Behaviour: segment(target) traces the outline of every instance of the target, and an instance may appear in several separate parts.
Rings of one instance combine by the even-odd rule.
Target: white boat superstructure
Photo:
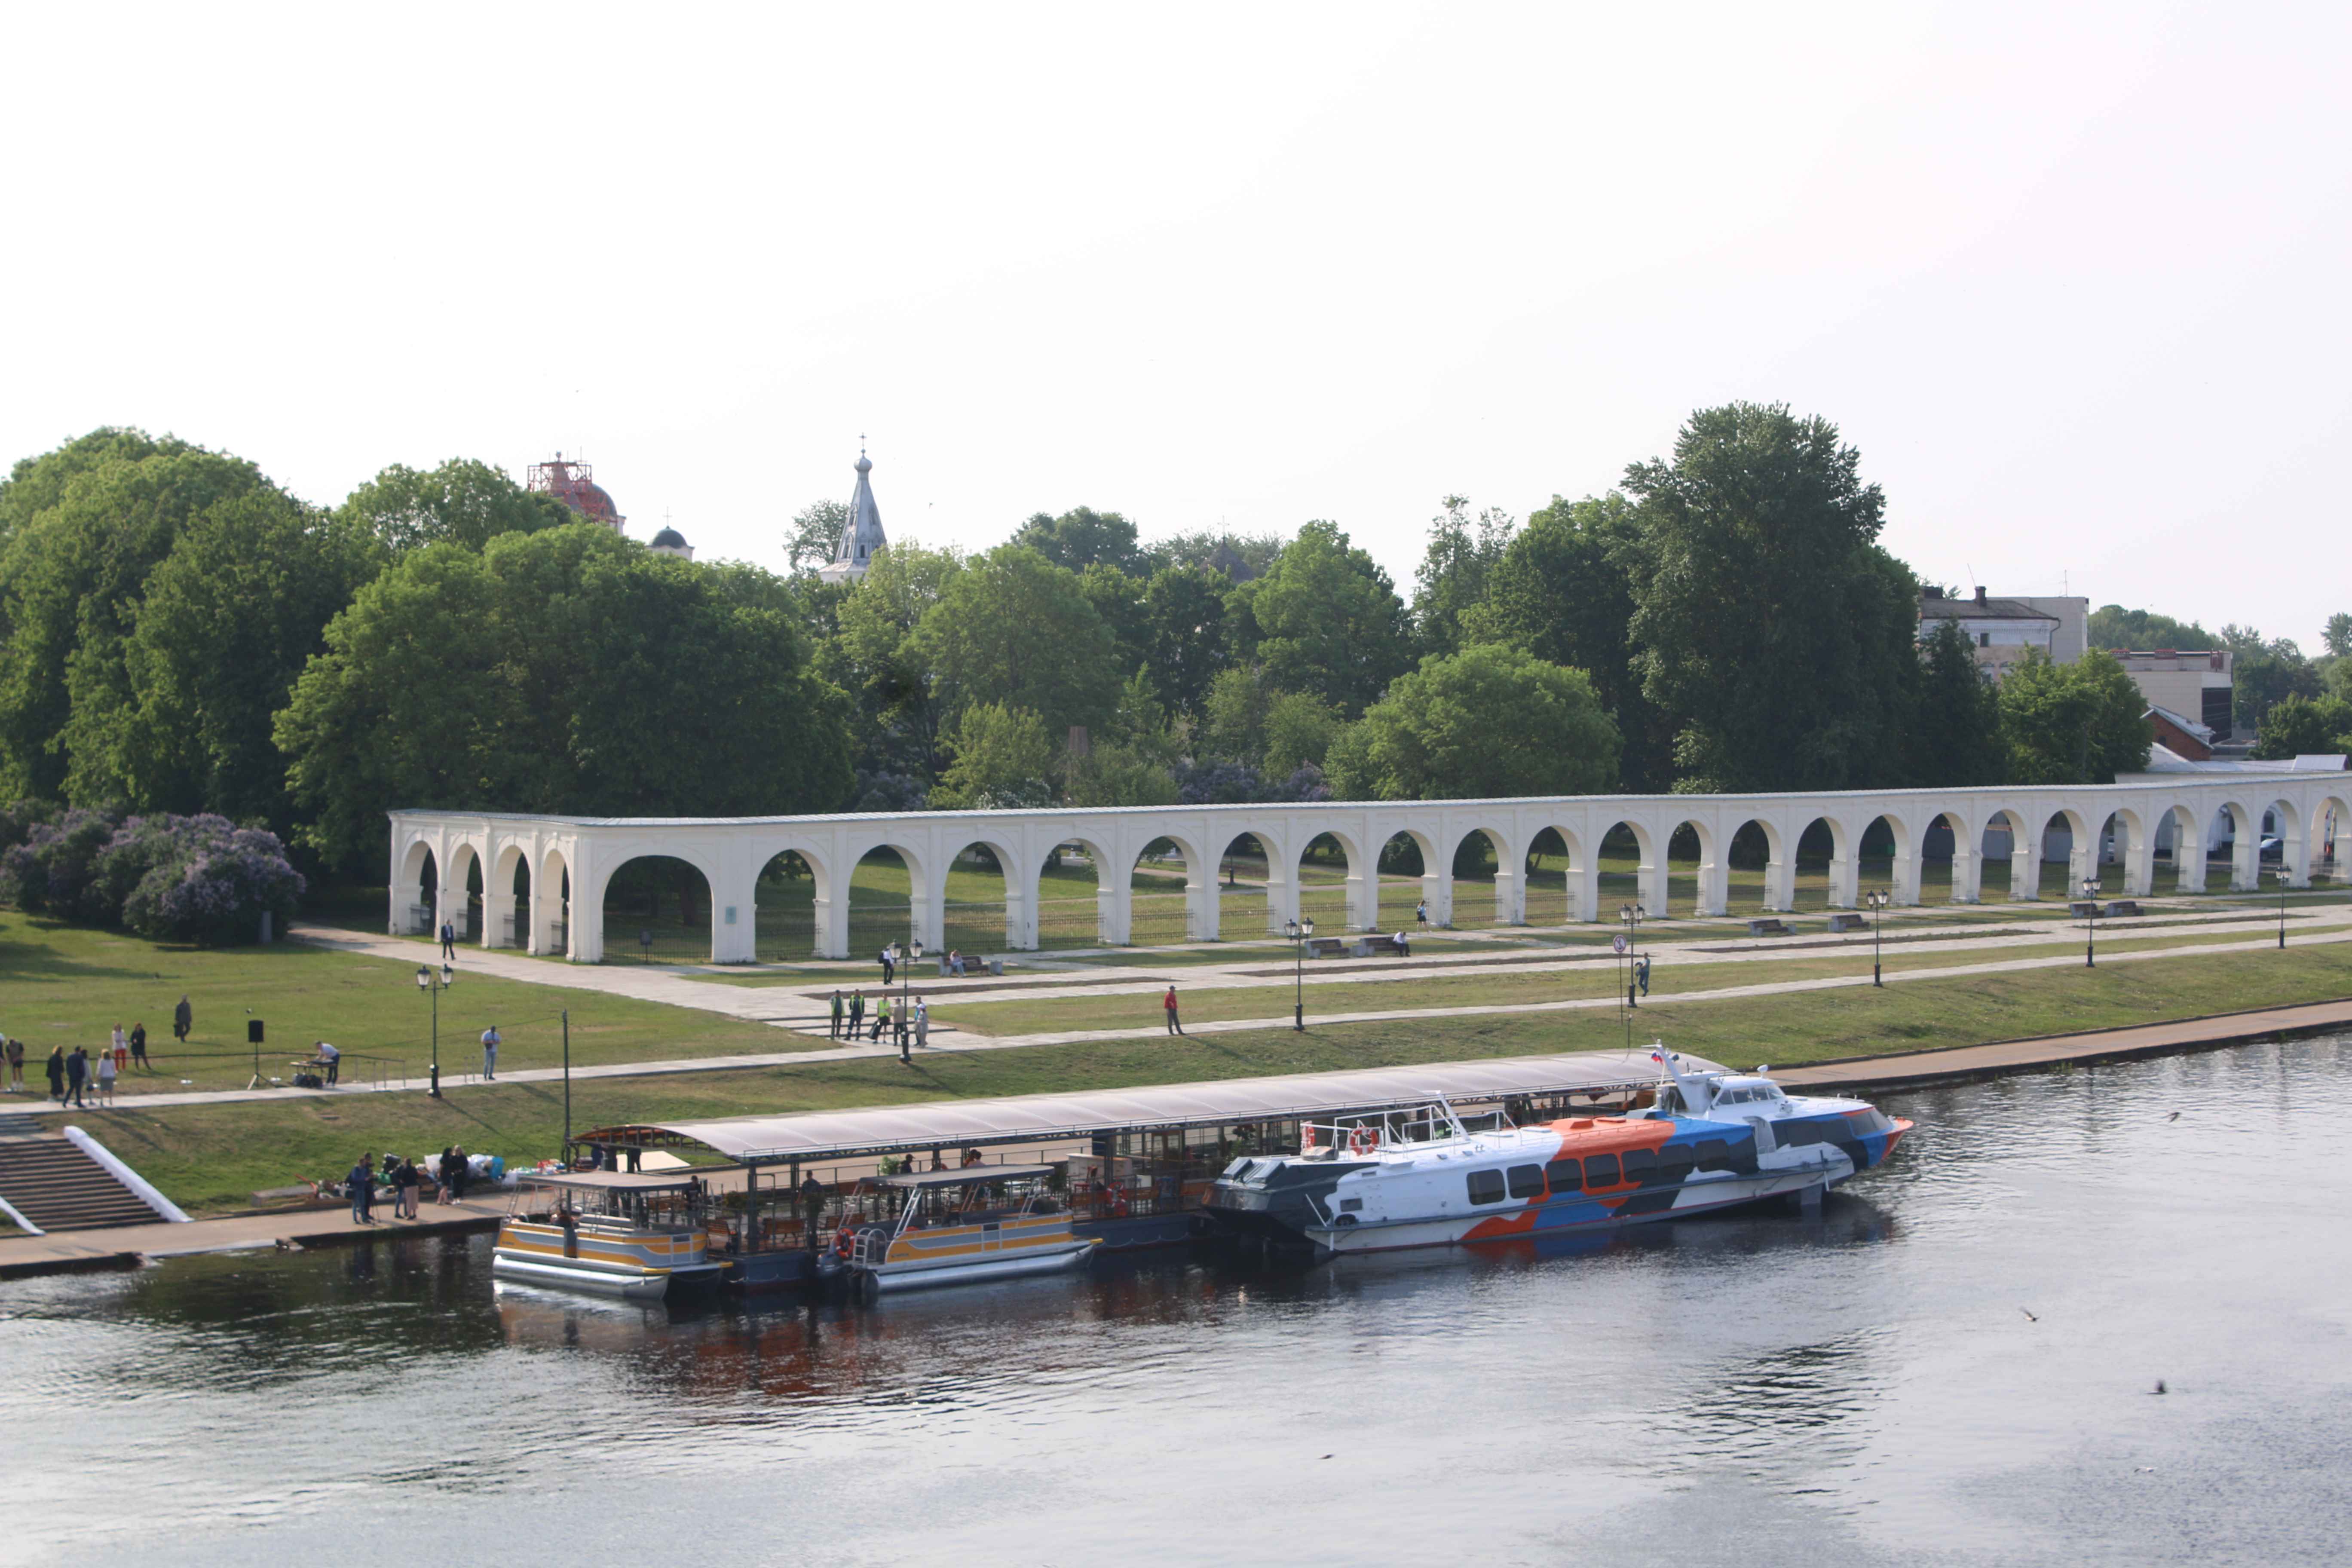
[[[661,1300],[677,1282],[713,1283],[723,1266],[707,1258],[703,1183],[691,1171],[646,1174],[605,1172],[530,1174],[498,1234],[492,1268],[496,1279],[638,1300]]]
[[[883,1292],[1058,1271],[1077,1267],[1100,1243],[1074,1234],[1072,1212],[1047,1188],[1056,1168],[1047,1165],[976,1165],[958,1169],[879,1177],[853,1198],[859,1211],[845,1219],[825,1268],[828,1273],[848,1272],[863,1289]]]
[[[1337,1253],[1523,1238],[1681,1216],[1787,1194],[1811,1204],[1830,1187],[1884,1160],[1908,1127],[1860,1100],[1789,1096],[1761,1073],[1685,1072],[1676,1058],[1660,1048],[1661,1080],[1645,1105],[1621,1115],[1565,1118],[1519,1128],[1498,1115],[1482,1126],[1467,1125],[1446,1102],[1306,1127],[1299,1153],[1234,1160],[1213,1186],[1207,1206],[1229,1226],[1263,1236],[1303,1240]]]

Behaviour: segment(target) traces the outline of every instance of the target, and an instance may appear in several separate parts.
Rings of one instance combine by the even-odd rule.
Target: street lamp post
[[[2086,967],[2095,967],[2095,921],[2098,913],[2097,896],[2102,886],[2095,877],[2082,879],[2080,889],[2086,902]]]
[[[1626,928],[1628,935],[1627,1004],[1629,1008],[1638,1008],[1638,1001],[1636,994],[1638,956],[1637,952],[1638,927],[1647,916],[1644,908],[1637,904],[1621,906],[1620,919]]]
[[[439,993],[454,984],[456,972],[450,964],[443,963],[437,979],[427,966],[419,966],[415,977],[417,985],[432,996],[432,1059],[428,1093],[435,1098],[441,1098],[437,1047],[437,1005]]]
[[[2284,951],[2286,945],[2286,922],[2288,881],[2286,877],[2283,846],[2280,864],[2276,874],[2280,896],[2279,911],[2278,949]]]
[[[1294,919],[1286,922],[1285,935],[1294,942],[1295,980],[1294,1030],[1303,1033],[1303,952],[1306,941],[1313,937],[1314,923],[1310,918],[1303,921]]]
[[[1865,901],[1872,912],[1874,945],[1874,986],[1883,986],[1881,956],[1880,913],[1891,901],[1889,893],[1884,890],[1874,890],[1866,895]]]
[[[922,957],[924,950],[919,939],[910,938],[909,952],[906,963],[901,965],[902,998],[897,1026],[902,1063],[910,1063],[910,1039],[911,972],[912,964]]]

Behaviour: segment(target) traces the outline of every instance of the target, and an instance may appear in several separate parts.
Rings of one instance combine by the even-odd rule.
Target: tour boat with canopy
[[[1517,1127],[1500,1112],[1473,1127],[1441,1099],[1416,1109],[1303,1125],[1299,1153],[1234,1160],[1212,1188],[1206,1207],[1229,1227],[1271,1239],[1308,1242],[1334,1253],[1524,1239],[1714,1212],[1770,1197],[1791,1196],[1811,1208],[1828,1188],[1885,1161],[1912,1125],[1858,1100],[1789,1096],[1761,1072],[1685,1071],[1679,1057],[1659,1046],[1652,1055],[1660,1070],[1656,1088],[1622,1114],[1578,1116]]]
[[[494,1249],[493,1274],[498,1279],[641,1300],[661,1299],[676,1286],[715,1282],[722,1265],[706,1257],[708,1191],[700,1174],[689,1169],[642,1173],[601,1171],[524,1173],[513,1207],[501,1224]]]
[[[820,1268],[827,1276],[850,1276],[861,1290],[887,1291],[1058,1271],[1077,1266],[1100,1243],[1075,1235],[1071,1212],[1047,1187],[1054,1165],[979,1165],[873,1177],[847,1199],[840,1227]]]

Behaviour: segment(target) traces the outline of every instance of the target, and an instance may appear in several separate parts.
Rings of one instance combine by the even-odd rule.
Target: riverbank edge
[[[2162,1022],[1811,1063],[1774,1075],[1786,1087],[1813,1092],[1888,1092],[2053,1068],[2152,1058],[2269,1039],[2285,1039],[2352,1026],[2352,995],[2291,1006],[2189,1016]],[[326,1230],[280,1231],[280,1222],[306,1223],[320,1210],[308,1210],[278,1215],[243,1215],[164,1226],[166,1245],[141,1249],[76,1247],[79,1237],[96,1241],[110,1233],[88,1231],[0,1240],[0,1281],[59,1274],[135,1269],[164,1257],[226,1251],[310,1249],[426,1236],[467,1234],[497,1228],[500,1214],[478,1210],[460,1215],[413,1222],[387,1222],[387,1229],[347,1226]],[[1908,1063],[1925,1064],[1917,1071],[1886,1070]],[[1845,1071],[1867,1064],[1878,1066],[1873,1073]]]

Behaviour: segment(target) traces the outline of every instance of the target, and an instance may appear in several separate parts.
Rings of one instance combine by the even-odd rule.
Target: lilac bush
[[[23,842],[0,854],[0,897],[28,912],[52,914],[90,924],[125,927],[153,939],[205,943],[228,943],[256,940],[264,911],[283,921],[293,915],[306,881],[289,863],[283,844],[272,832],[238,826],[217,815],[121,816],[110,812],[76,809],[30,827]]]

